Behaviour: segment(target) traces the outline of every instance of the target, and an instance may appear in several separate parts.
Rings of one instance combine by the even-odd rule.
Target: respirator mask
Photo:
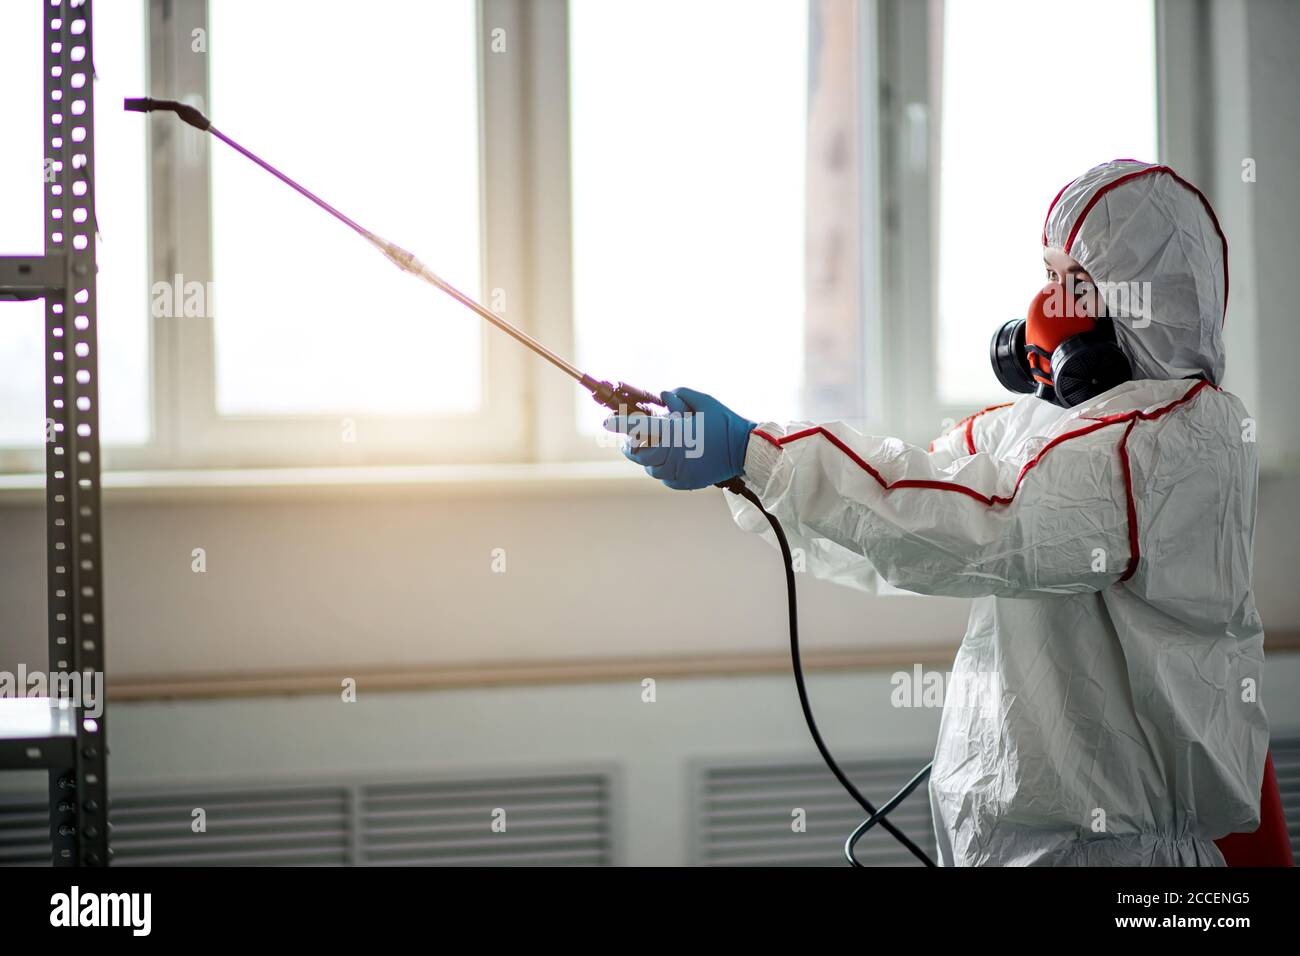
[[[1062,282],[1049,282],[1032,299],[1025,319],[1010,320],[995,332],[990,345],[990,358],[996,377],[1006,389],[1019,393],[1033,393],[1039,398],[1069,409],[1132,378],[1131,365],[1119,346],[1111,319],[1104,315],[1104,305],[1092,281],[1071,274]]]

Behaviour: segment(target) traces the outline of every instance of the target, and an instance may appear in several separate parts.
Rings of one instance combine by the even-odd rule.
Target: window
[[[126,114],[120,107],[123,97],[139,95],[145,86],[145,4],[96,5],[94,21],[94,70],[96,197],[99,367],[101,386],[100,417],[104,442],[121,446],[146,442],[150,434],[147,205],[146,198],[145,125],[137,114]],[[0,78],[6,93],[0,100],[0,129],[5,129],[5,146],[0,152],[0,255],[40,255],[43,251],[43,184],[42,5],[25,2],[0,4]],[[37,302],[0,302],[0,364],[6,371],[0,379],[0,447],[39,449],[44,443],[44,304]],[[26,467],[40,467],[37,457],[27,455]]]
[[[1093,165],[1123,156],[1155,162],[1157,139],[1155,19],[1151,1],[1103,0],[1083,6],[1069,0],[1015,0],[990,11],[986,4],[947,2],[943,16],[938,302],[937,392],[941,404],[979,407],[1007,399],[986,359],[992,330],[1010,318],[1023,317],[1029,301],[1045,281],[1041,258],[1041,226],[1049,203],[1063,185]],[[1088,53],[1105,50],[1104,59]]]
[[[113,445],[137,445],[147,441],[151,434],[149,307],[149,245],[147,219],[147,127],[140,115],[121,109],[123,98],[141,95],[146,83],[146,5],[138,2],[124,4],[99,4],[94,7],[95,103],[96,216],[100,238],[97,247],[97,314],[100,363],[100,408],[103,442]]]
[[[177,210],[171,227],[160,236],[168,281],[180,274],[186,308],[157,321],[157,336],[169,344],[171,402],[167,435],[156,456],[165,464],[199,468],[500,461],[527,458],[518,357],[469,312],[438,291],[399,271],[360,236],[226,145],[171,121],[175,134],[155,160],[169,169],[163,205]],[[481,86],[483,35],[476,0],[400,0],[379,6],[288,0],[270,5],[207,2],[166,27],[177,67],[170,83],[204,111],[222,131],[372,231],[409,250],[464,293],[491,302],[496,287],[518,288],[518,272],[507,254],[520,219],[489,234],[482,214],[486,199],[519,188],[504,180],[489,181],[485,158],[492,141]],[[507,102],[494,129],[518,127],[517,107]],[[193,55],[190,34],[206,22],[206,51]]]
[[[808,36],[808,5],[790,0],[714,0],[705,4],[690,0],[572,0],[569,14],[573,217],[574,332],[578,365],[602,377],[617,377],[653,390],[685,385],[713,391],[735,407],[773,416],[797,417],[803,380],[804,227]],[[584,430],[598,427],[601,413],[580,396],[578,417]]]
[[[5,148],[0,150],[0,251],[4,255],[39,255],[43,250],[43,165],[42,54],[39,41],[42,29],[40,4],[0,4],[0,74],[6,94],[0,98],[0,128],[5,130]],[[27,302],[0,301],[0,365],[6,372],[0,379],[0,444],[11,446],[38,446],[44,441],[43,358],[44,307],[40,300]]]
[[[753,416],[839,418],[924,443],[951,417],[1004,398],[984,358],[993,328],[1022,311],[1042,279],[1037,233],[1050,197],[1087,166],[1118,156],[1157,158],[1154,0],[1100,0],[1082,12],[1069,0],[1007,0],[993,16],[982,3],[824,0],[439,0],[397,0],[377,7],[334,0],[255,3],[139,0],[134,17],[101,2],[95,29],[103,433],[110,467],[152,468],[549,461],[598,458],[600,411],[581,390],[450,299],[396,270],[358,236],[228,148],[165,115],[147,119],[116,108],[122,97],[145,92],[190,100],[229,134],[371,229],[415,253],[439,274],[594,375],[652,389],[699,386]],[[0,9],[0,77],[9,80],[0,118],[16,147],[0,151],[1,251],[27,254],[41,249],[38,4],[10,4]],[[41,466],[41,317],[38,303],[4,303],[0,338],[0,468]],[[1082,91],[1072,80],[1072,49],[1107,51]],[[158,283],[171,287],[172,313],[156,316]]]
[[[476,299],[481,295],[481,259],[476,15],[473,0],[387,2],[379,7],[312,0],[281,0],[273,4],[209,3],[211,112],[226,132],[379,234],[414,252],[444,278]],[[215,410],[222,416],[334,415],[463,415],[480,409],[482,324],[460,306],[414,279],[406,279],[358,236],[232,150],[214,142],[211,151],[212,274],[215,326]]]

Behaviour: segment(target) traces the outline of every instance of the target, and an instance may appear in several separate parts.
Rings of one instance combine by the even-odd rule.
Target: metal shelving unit
[[[45,299],[46,484],[49,674],[104,673],[100,515],[100,459],[97,374],[92,0],[26,0],[43,8],[44,255],[0,257],[0,300]],[[48,769],[52,857],[54,865],[107,865],[110,856],[107,818],[106,713],[90,719],[81,704],[65,696],[0,701],[0,769]]]

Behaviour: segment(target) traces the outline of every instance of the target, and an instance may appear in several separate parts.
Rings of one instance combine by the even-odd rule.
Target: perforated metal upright
[[[46,481],[49,673],[104,673],[100,518],[100,459],[97,364],[92,35],[91,0],[26,0],[43,8],[44,216],[44,256],[0,258],[0,299],[45,299]],[[56,699],[46,731],[7,733],[0,742],[0,769],[48,769],[51,837],[55,865],[106,865],[108,861],[106,711],[92,720],[77,706],[59,706]]]

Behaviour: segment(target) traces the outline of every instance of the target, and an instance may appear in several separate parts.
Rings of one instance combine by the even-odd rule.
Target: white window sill
[[[219,500],[276,497],[299,499],[318,496],[343,497],[395,494],[440,497],[553,494],[653,494],[667,491],[658,482],[649,479],[639,468],[621,461],[506,464],[122,471],[105,472],[101,484],[106,501]],[[0,505],[45,503],[43,472],[0,476]]]

